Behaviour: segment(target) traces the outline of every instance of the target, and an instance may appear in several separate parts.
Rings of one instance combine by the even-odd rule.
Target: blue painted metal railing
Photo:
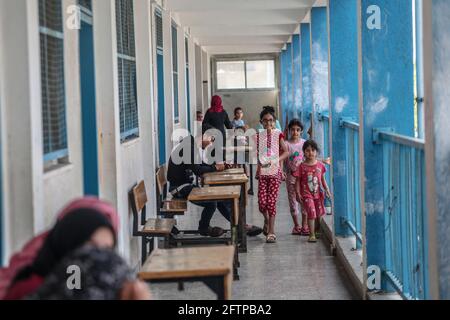
[[[427,240],[426,213],[425,167],[424,140],[417,139],[396,134],[389,129],[374,129],[374,142],[382,144],[383,150],[384,198],[385,199],[384,210],[386,224],[385,229],[386,269],[385,275],[396,291],[406,299],[425,299],[429,297],[427,275],[427,249],[426,244]]]
[[[329,132],[330,128],[329,121],[329,117],[328,113],[319,113],[318,116],[319,122],[320,120],[323,124],[323,147],[322,154],[324,159],[330,157],[330,147]],[[326,176],[326,180],[329,186],[331,186],[331,176],[329,172]]]
[[[347,188],[346,192],[347,196],[346,202],[347,214],[341,221],[356,238],[356,249],[361,249],[362,245],[362,226],[361,217],[362,215],[360,203],[360,168],[359,145],[359,131],[360,125],[353,119],[341,118],[340,125],[345,131],[345,160],[346,184]]]

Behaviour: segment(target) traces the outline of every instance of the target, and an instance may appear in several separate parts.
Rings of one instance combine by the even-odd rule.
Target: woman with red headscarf
[[[231,122],[227,113],[224,109],[222,104],[222,100],[219,95],[212,96],[211,106],[206,113],[204,117],[203,124],[203,128],[213,127],[218,130],[222,133],[224,145],[225,145],[225,141],[226,137],[225,132],[225,126],[228,130],[233,128]]]
[[[63,260],[73,252],[85,246],[90,246],[101,249],[112,250],[117,244],[118,220],[117,212],[110,204],[92,197],[86,197],[72,202],[61,211],[54,227],[50,230],[36,237],[29,242],[22,251],[14,256],[9,267],[0,272],[3,284],[0,299],[13,300],[22,299],[36,292],[42,285],[46,279]],[[127,282],[124,288],[125,298],[138,289],[141,284],[136,282]],[[139,295],[145,297],[149,295]],[[118,277],[122,280],[127,279]],[[91,264],[96,261],[92,260]]]

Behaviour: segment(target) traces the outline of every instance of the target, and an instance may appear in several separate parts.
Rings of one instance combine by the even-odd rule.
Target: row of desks
[[[205,174],[202,178],[203,187],[193,189],[188,198],[189,201],[233,201],[230,225],[231,229],[231,238],[232,246],[217,246],[168,249],[157,249],[152,253],[139,274],[140,279],[151,282],[168,282],[181,281],[185,282],[202,281],[217,294],[218,299],[229,299],[231,292],[231,280],[234,274],[234,279],[239,279],[238,271],[239,261],[238,252],[247,252],[247,245],[245,227],[246,223],[247,185],[249,180],[242,168]]]

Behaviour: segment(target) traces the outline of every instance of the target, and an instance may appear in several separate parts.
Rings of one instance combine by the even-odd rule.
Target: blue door
[[[166,161],[165,123],[165,109],[164,78],[164,62],[162,54],[157,54],[157,79],[158,85],[157,83],[158,89],[158,125],[159,147],[159,165],[164,165]]]
[[[158,128],[159,162],[160,166],[166,164],[166,144],[165,121],[165,108],[164,77],[164,69],[163,46],[163,33],[162,14],[160,10],[156,8],[155,13],[156,35],[156,54],[157,80],[158,114]]]
[[[82,110],[83,163],[84,187],[84,191],[85,195],[99,196],[99,191],[98,165],[97,126],[96,109],[95,78],[94,49],[92,18],[89,14],[85,14],[87,10],[83,10],[80,34],[80,70]]]

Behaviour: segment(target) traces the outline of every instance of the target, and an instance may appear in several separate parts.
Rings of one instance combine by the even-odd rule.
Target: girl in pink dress
[[[297,179],[296,187],[297,199],[301,204],[307,215],[310,234],[308,242],[317,242],[316,237],[316,233],[320,227],[321,218],[325,215],[324,200],[324,190],[327,197],[331,199],[331,194],[325,178],[326,169],[324,164],[317,159],[317,154],[319,150],[317,143],[312,140],[307,140],[303,146],[303,152],[306,160],[300,165],[295,175]]]
[[[309,235],[309,229],[307,223],[306,213],[301,208],[301,204],[297,201],[296,190],[296,179],[295,174],[298,170],[298,168],[303,161],[304,156],[303,151],[303,146],[306,140],[301,138],[304,127],[302,123],[297,118],[290,121],[288,128],[289,128],[290,138],[286,143],[289,154],[289,156],[286,160],[285,166],[286,170],[286,182],[290,211],[294,224],[292,232],[293,235]],[[302,212],[302,223],[300,226],[298,219],[299,212]]]
[[[270,110],[264,109],[260,116],[260,120],[265,130],[256,134],[256,143],[258,155],[257,177],[259,181],[258,186],[258,203],[260,212],[263,214],[265,222],[264,225],[264,234],[267,236],[266,243],[276,243],[276,236],[274,231],[276,211],[276,207],[282,175],[281,163],[289,156],[282,132],[275,128],[276,117]]]

